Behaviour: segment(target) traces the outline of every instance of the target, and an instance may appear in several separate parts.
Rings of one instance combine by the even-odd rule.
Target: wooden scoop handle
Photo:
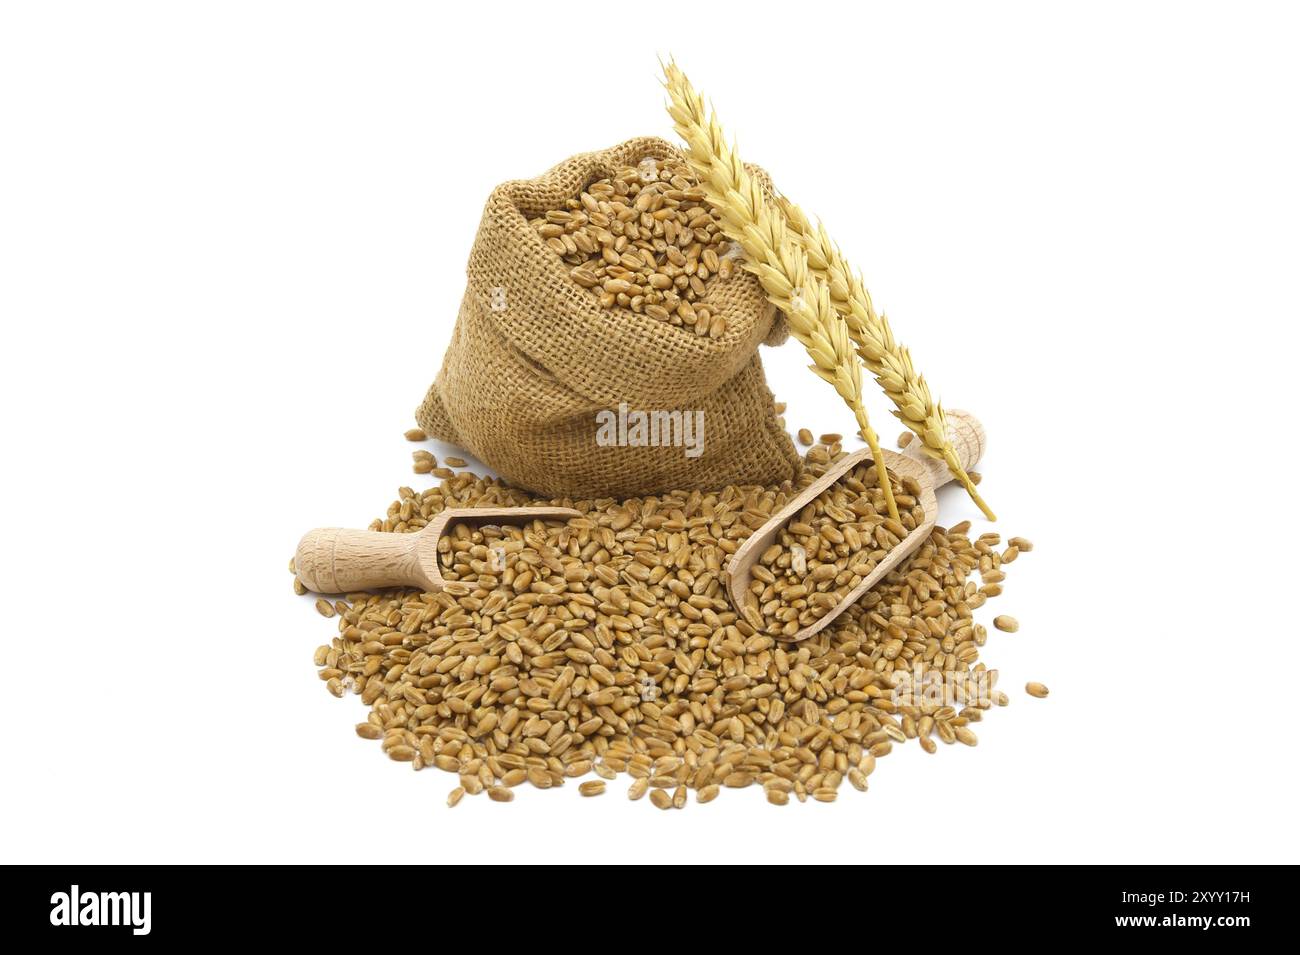
[[[987,435],[980,421],[970,413],[955,409],[949,409],[945,412],[947,434],[963,470],[968,472],[980,461],[987,445]],[[935,490],[955,478],[944,460],[932,457],[925,453],[923,441],[916,436],[901,455],[911,459],[926,467]]]
[[[436,539],[422,533],[388,533],[337,528],[317,528],[306,533],[300,541],[295,558],[296,575],[309,590],[320,593],[344,593],[390,587],[417,587],[428,590],[441,590],[441,580],[436,584],[423,569],[424,561],[436,557]]]

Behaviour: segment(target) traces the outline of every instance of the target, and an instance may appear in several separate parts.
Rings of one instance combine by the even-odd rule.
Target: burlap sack
[[[671,144],[656,138],[637,138],[608,150],[572,156],[537,179],[505,182],[489,197],[469,260],[467,286],[444,365],[415,416],[427,434],[466,449],[514,485],[550,497],[626,497],[677,489],[718,488],[728,484],[773,484],[792,477],[798,457],[776,414],[757,351],[759,343],[778,344],[787,336],[784,319],[766,301],[755,278],[739,270],[728,280],[712,279],[706,304],[726,316],[727,332],[716,341],[628,310],[599,308],[595,295],[570,280],[568,268],[526,220],[558,207],[594,181],[645,158],[677,155]],[[681,446],[602,446],[597,442],[598,412],[617,412],[621,403],[630,411],[704,412],[702,454],[689,458]]]

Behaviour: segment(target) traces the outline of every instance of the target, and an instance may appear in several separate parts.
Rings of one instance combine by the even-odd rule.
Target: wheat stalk
[[[847,324],[835,311],[827,284],[810,271],[807,255],[795,236],[790,235],[784,217],[770,209],[757,181],[748,173],[733,147],[728,145],[715,115],[706,112],[703,100],[674,62],[664,66],[665,86],[670,96],[669,112],[677,132],[687,146],[686,158],[720,219],[724,233],[740,246],[745,255],[744,268],[757,276],[769,300],[785,313],[791,334],[802,343],[813,362],[809,368],[832,386],[852,411],[877,465],[877,476],[891,518],[898,520],[897,508],[876,433],[871,427],[861,399],[861,371],[853,349]]]
[[[828,286],[833,305],[844,321],[857,348],[857,353],[896,407],[894,413],[907,427],[921,438],[923,451],[931,457],[942,460],[989,520],[996,519],[963,468],[947,436],[946,420],[942,406],[933,399],[924,377],[916,373],[908,350],[896,342],[886,316],[877,313],[859,274],[852,269],[820,223],[815,227],[797,205],[782,198],[780,205],[793,235],[797,237],[807,257],[810,270]]]

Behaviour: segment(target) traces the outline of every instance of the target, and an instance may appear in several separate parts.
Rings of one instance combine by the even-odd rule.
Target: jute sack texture
[[[776,484],[793,477],[799,457],[777,418],[758,353],[759,344],[780,344],[787,336],[784,318],[767,302],[756,279],[739,268],[726,280],[714,276],[702,303],[726,319],[726,332],[716,340],[626,309],[601,309],[594,294],[569,278],[570,267],[546,245],[527,219],[561,207],[591,183],[644,159],[678,157],[675,147],[657,138],[637,138],[607,150],[575,155],[536,179],[505,182],[493,191],[487,203],[468,263],[466,290],[442,368],[415,415],[421,428],[437,439],[465,448],[512,484],[548,497],[592,498],[637,496],[679,489],[717,489],[729,484]],[[701,455],[689,458],[680,446],[638,447],[598,445],[597,413],[618,410],[621,402],[631,411],[705,412]],[[769,187],[765,173],[750,168]]]

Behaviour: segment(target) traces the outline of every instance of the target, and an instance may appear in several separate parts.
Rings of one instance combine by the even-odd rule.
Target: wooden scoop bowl
[[[438,513],[421,531],[410,533],[391,533],[333,528],[320,528],[309,531],[301,539],[295,557],[296,575],[309,590],[320,593],[345,593],[394,587],[417,587],[427,591],[441,591],[445,585],[438,566],[438,542],[448,527],[454,524],[467,524],[476,526],[526,523],[535,519],[562,520],[584,516],[576,510],[557,507],[519,507],[515,508],[451,508]]]
[[[858,600],[922,544],[935,525],[937,516],[936,489],[953,478],[944,462],[930,458],[920,451],[920,440],[914,440],[902,454],[882,449],[887,468],[898,476],[911,476],[921,487],[920,503],[926,520],[910,533],[876,565],[871,574],[865,578],[836,605],[814,623],[791,636],[778,638],[791,642],[803,641],[818,633]],[[759,557],[777,538],[779,531],[812,500],[864,460],[870,460],[870,449],[863,449],[842,459],[747,538],[733,556],[728,566],[730,599],[738,613],[751,598],[752,569]],[[978,463],[986,446],[986,433],[974,415],[949,409],[946,413],[948,435],[964,470],[968,471]]]

